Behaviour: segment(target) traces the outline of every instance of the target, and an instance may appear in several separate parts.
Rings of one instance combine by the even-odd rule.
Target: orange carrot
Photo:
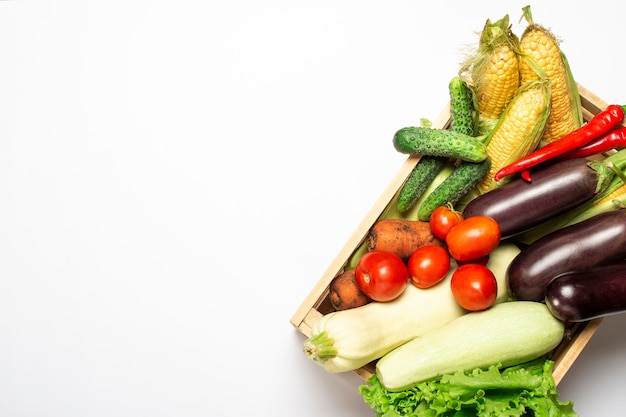
[[[355,269],[351,269],[345,271],[333,279],[329,287],[329,296],[331,304],[336,311],[344,310],[361,306],[367,304],[372,301],[369,297],[362,292],[355,282]]]
[[[444,246],[444,242],[433,235],[428,222],[422,221],[399,219],[383,219],[377,221],[372,227],[368,233],[366,240],[369,251],[376,250],[385,250],[394,253],[406,261],[415,250],[421,246],[430,245]]]

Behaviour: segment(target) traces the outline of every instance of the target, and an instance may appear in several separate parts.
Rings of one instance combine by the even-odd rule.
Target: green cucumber
[[[488,154],[486,145],[476,138],[465,134],[448,130],[436,128],[416,126],[402,128],[394,134],[393,143],[396,150],[401,153],[413,155],[417,154],[455,158],[472,162],[480,162],[487,158]]]
[[[419,208],[426,197],[454,171],[456,167],[450,163],[446,163],[444,167],[436,176],[416,203],[414,207],[407,211],[402,213],[398,210],[397,199],[399,195],[399,190],[389,202],[381,214],[379,218],[399,218],[409,220],[417,220],[418,215],[417,214]]]
[[[413,208],[423,195],[438,173],[442,171],[447,162],[447,158],[426,155],[422,157],[411,173],[401,189],[397,201],[397,208],[400,213],[404,213]],[[473,109],[475,109],[472,91],[464,80],[457,76],[451,79],[449,83],[450,109],[450,130],[474,137],[475,115],[479,114]]]
[[[504,367],[518,365],[542,357],[557,347],[562,340],[565,332],[564,324],[550,313],[545,304],[531,301],[512,301],[495,305],[484,311],[467,313],[442,326],[429,331],[386,354],[376,364],[376,374],[381,384],[389,391],[403,391],[418,383],[446,374],[498,365]]]
[[[449,204],[454,205],[479,183],[488,172],[491,166],[490,157],[480,162],[461,161],[452,174],[424,199],[418,211],[418,220],[428,221],[433,211],[439,206]],[[475,118],[478,113],[475,109],[474,96],[467,83],[457,76],[452,78],[449,83],[450,107],[450,130],[473,137],[476,124]]]
[[[418,211],[418,219],[424,221],[428,221],[433,211],[440,206],[450,204],[453,206],[459,201],[482,180],[483,177],[488,174],[491,167],[491,159],[487,157],[484,161],[476,163],[472,162],[463,162],[453,171],[451,175],[447,178],[432,192],[425,198]]]
[[[413,208],[428,188],[436,176],[442,171],[446,164],[448,158],[429,156],[423,156],[418,162],[409,175],[401,189],[397,199],[397,208],[400,213],[404,213]]]
[[[450,109],[450,130],[471,136],[475,136],[476,117],[478,113],[475,109],[473,92],[464,80],[457,76],[451,79],[449,83]]]

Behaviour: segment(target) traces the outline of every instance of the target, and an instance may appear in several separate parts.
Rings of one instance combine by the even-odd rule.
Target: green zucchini
[[[498,365],[504,367],[516,365],[539,358],[549,353],[562,341],[565,331],[564,324],[552,315],[544,303],[529,301],[511,301],[495,305],[487,310],[468,313],[442,326],[432,330],[393,350],[381,358],[376,364],[376,375],[383,386],[390,391],[403,391],[418,383],[446,374]]]
[[[432,213],[437,207],[448,204],[454,205],[479,183],[485,175],[487,175],[491,166],[491,159],[487,157],[484,161],[476,163],[464,161],[453,171],[451,175],[447,178],[431,193],[426,198],[421,205],[418,211],[418,219],[424,221],[428,221]]]
[[[465,134],[448,130],[428,127],[416,126],[402,128],[394,134],[393,143],[396,150],[401,153],[413,155],[417,154],[455,158],[472,162],[480,162],[486,159],[488,155],[486,145],[476,138]]]
[[[397,200],[397,208],[400,213],[404,213],[414,207],[417,202],[423,195],[437,175],[442,171],[446,164],[448,158],[429,156],[423,156],[418,162],[411,172],[400,190]]]

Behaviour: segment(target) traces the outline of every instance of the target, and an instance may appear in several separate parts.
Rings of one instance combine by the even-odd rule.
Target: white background
[[[509,12],[516,33],[521,34],[521,9],[527,2],[309,1],[18,0],[0,2],[0,413],[3,417],[146,416],[373,416],[357,391],[362,381],[354,374],[330,375],[302,353],[303,338],[288,321],[405,160],[390,145],[395,130],[437,116],[448,99],[447,84],[488,17],[495,21]],[[626,3],[599,0],[586,7],[544,2],[532,4],[535,19],[559,35],[577,81],[608,102],[625,103],[623,32]],[[623,414],[624,373],[626,369],[626,316],[608,317],[559,387],[561,398],[574,400],[580,416]]]

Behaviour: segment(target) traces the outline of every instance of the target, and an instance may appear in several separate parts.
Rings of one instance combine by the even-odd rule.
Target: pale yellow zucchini
[[[402,391],[418,383],[446,374],[488,367],[492,365],[512,366],[536,359],[553,350],[561,341],[564,335],[564,324],[551,314],[545,304],[531,301],[511,301],[496,305],[485,311],[468,313],[409,342],[388,353],[377,362],[376,373],[381,384],[389,391]]]

